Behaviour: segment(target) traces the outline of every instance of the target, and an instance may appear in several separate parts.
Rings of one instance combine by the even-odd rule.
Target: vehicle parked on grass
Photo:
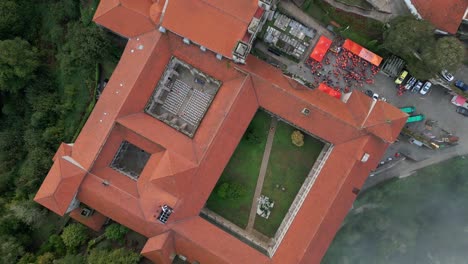
[[[451,100],[451,103],[457,106],[461,106],[467,108],[468,108],[468,100],[464,97],[459,95],[455,95]]]
[[[441,73],[442,77],[447,81],[450,82],[454,80],[454,76],[446,70],[442,70]]]
[[[432,83],[428,81],[426,81],[426,82],[423,86],[420,91],[420,94],[425,95],[428,93],[432,85]]]
[[[425,115],[421,114],[417,114],[419,115],[415,115],[409,116],[406,123],[410,123],[422,121],[425,119]]]
[[[409,73],[405,70],[401,72],[399,76],[395,81],[395,84],[402,84],[402,83],[408,74]]]
[[[467,117],[468,117],[468,109],[460,106],[456,108],[456,112]]]
[[[416,108],[413,106],[406,106],[404,107],[400,107],[399,109],[403,112],[408,114],[412,114],[415,110]]]
[[[461,80],[457,80],[455,83],[455,86],[461,90],[463,91],[467,91],[468,89],[468,84],[466,84],[462,81]]]
[[[419,92],[419,91],[421,88],[423,84],[421,81],[417,81],[417,82],[413,87],[411,91],[412,93],[416,93]]]
[[[411,89],[416,82],[418,80],[414,77],[410,77],[408,81],[407,82],[404,87],[405,87],[406,91],[407,90]]]

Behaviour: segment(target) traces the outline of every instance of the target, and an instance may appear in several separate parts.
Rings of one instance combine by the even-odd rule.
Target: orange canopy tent
[[[331,45],[332,42],[333,41],[322,35],[319,39],[314,49],[310,55],[310,58],[312,58],[317,61],[320,62],[324,59],[323,58]]]
[[[326,93],[331,96],[336,98],[339,99],[341,98],[341,94],[340,92],[335,90],[324,83],[321,83],[318,88],[320,90]]]
[[[343,48],[348,50],[355,54],[356,55],[369,62],[376,66],[379,66],[383,58],[370,51],[366,49],[360,45],[348,39],[346,39],[343,45]]]

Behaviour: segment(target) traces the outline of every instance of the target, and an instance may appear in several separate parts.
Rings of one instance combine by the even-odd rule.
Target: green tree
[[[0,2],[0,39],[4,39],[9,38],[21,32],[24,27],[25,21],[23,16],[22,18],[21,9],[20,5],[16,1],[10,0],[4,0]]]
[[[98,249],[93,249],[87,259],[87,264],[135,264],[139,263],[141,256],[134,252],[122,248],[110,251]]]
[[[46,211],[42,208],[39,207],[39,205],[31,200],[20,200],[22,201],[17,201],[10,205],[10,210],[15,216],[17,218],[28,225],[33,228],[38,228],[42,224],[44,220],[46,215]]]
[[[122,241],[124,237],[128,232],[129,231],[126,227],[116,223],[112,223],[112,224],[106,227],[105,231],[105,235],[107,239],[115,241]]]
[[[62,239],[59,235],[55,234],[54,234],[49,237],[49,238],[47,242],[42,245],[39,251],[39,254],[46,253],[44,252],[49,252],[54,253],[55,256],[61,256],[65,255],[66,251],[66,247]]]
[[[434,34],[435,27],[425,20],[418,20],[411,16],[407,17],[398,17],[394,19],[389,23],[389,27],[384,32],[384,42],[382,46],[384,48],[403,58],[412,57],[422,53],[423,48],[428,45],[433,45],[435,41]]]
[[[78,247],[79,247],[85,244],[88,238],[88,234],[87,229],[86,227],[80,224],[74,223],[76,224],[71,224],[65,227],[61,235],[63,242],[69,251],[72,252],[76,251]]]
[[[60,259],[58,259],[54,261],[54,264],[84,264],[85,262],[85,260],[83,256],[79,254],[77,255],[67,255],[64,257]]]
[[[463,45],[457,38],[453,37],[443,37],[438,39],[434,46],[426,49],[423,55],[424,60],[430,69],[431,67],[434,71],[439,72],[444,69],[452,70],[456,70],[458,66],[462,63],[465,56],[465,50]]]
[[[407,63],[407,67],[412,75],[420,79],[429,79],[436,75],[443,69],[455,70],[460,65],[464,57],[464,50],[463,46],[459,41],[452,37],[443,37],[437,40],[434,35],[435,27],[427,21],[423,20],[419,20],[413,17],[397,17],[389,23],[389,26],[384,33],[384,42],[382,47],[404,59]]]
[[[35,77],[34,74],[39,65],[39,57],[37,49],[29,44],[28,42],[20,38],[13,39],[0,41],[0,91],[17,92],[23,88],[29,82]]]
[[[37,257],[35,264],[53,264],[54,259],[55,259],[54,255],[50,252],[47,252]]]
[[[35,263],[36,259],[35,255],[29,252],[25,254],[24,254],[18,262],[17,264],[28,264]]]
[[[20,257],[24,254],[24,249],[23,247],[14,237],[10,236],[4,236],[0,237],[0,263],[16,263]]]
[[[77,69],[85,69],[90,71],[95,69],[95,63],[110,55],[111,46],[109,41],[106,37],[104,31],[96,26],[92,25],[85,27],[81,24],[77,22],[69,23],[68,30],[66,37],[67,41],[63,46],[59,53],[58,58],[60,62],[60,67],[66,76],[70,76]]]

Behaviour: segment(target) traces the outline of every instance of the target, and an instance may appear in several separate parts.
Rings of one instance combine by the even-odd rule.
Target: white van
[[[422,147],[423,145],[423,143],[422,142],[417,140],[414,138],[410,138],[409,141],[410,143],[415,145],[419,147]]]

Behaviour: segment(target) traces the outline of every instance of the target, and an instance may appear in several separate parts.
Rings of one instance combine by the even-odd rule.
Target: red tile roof
[[[81,215],[81,212],[82,208],[77,208],[70,212],[70,217],[83,224],[89,227],[95,231],[99,231],[108,219],[107,217],[96,211],[90,216],[84,217],[86,216]]]
[[[154,30],[130,39],[120,61],[102,95],[72,148],[63,144],[57,153],[54,164],[36,197],[36,201],[62,215],[78,189],[79,200],[106,216],[150,238],[143,253],[157,262],[174,251],[207,263],[318,263],[355,197],[349,195],[351,186],[360,187],[370,171],[376,166],[387,146],[396,136],[406,120],[406,115],[385,103],[378,102],[368,116],[371,101],[359,93],[353,93],[347,104],[316,90],[311,90],[284,76],[281,71],[251,56],[247,60],[247,65],[237,65],[227,61],[219,61],[212,54],[203,52],[196,46],[183,44],[180,38],[171,33],[163,34]],[[333,145],[334,149],[331,154],[273,258],[269,258],[229,235],[198,216],[251,120],[259,107],[275,114]],[[193,138],[189,138],[144,112],[144,108],[167,64],[173,55],[223,83]],[[151,154],[138,180],[134,180],[108,167],[123,139]],[[68,155],[83,167],[86,175],[70,184],[60,171],[63,157]],[[167,224],[161,224],[156,220],[164,203],[175,209]],[[242,5],[236,1],[221,1],[224,5],[215,11],[236,14]],[[201,0],[194,4],[198,12],[212,12],[216,1]],[[359,162],[365,152],[371,155],[366,163]],[[306,116],[300,112],[307,107],[311,113]],[[181,5],[177,0],[171,0],[168,4]],[[132,10],[142,8],[136,3]],[[248,16],[236,18],[243,21]]]
[[[257,1],[245,0],[232,1],[228,0],[219,1],[207,0],[203,1],[189,0],[169,0],[166,11],[161,25],[171,31],[181,36],[186,37],[192,41],[226,57],[232,58],[232,53],[238,41],[242,39],[254,14],[257,9]]]
[[[151,0],[140,0],[136,1],[132,0],[104,0],[106,1],[101,1],[94,15],[94,21],[99,24],[103,25],[109,29],[119,34],[128,38],[134,37],[150,31],[154,29],[155,25],[150,17],[150,9],[152,2]]]
[[[141,252],[142,255],[148,258],[156,261],[156,263],[167,264],[173,262],[170,260],[171,256],[174,251],[174,239],[173,232],[168,231],[157,236],[149,238]]]
[[[52,167],[36,195],[34,200],[58,214],[63,215],[65,214],[71,202],[75,196],[82,181],[86,173],[87,172],[69,156],[62,156],[56,158]],[[62,148],[58,149],[62,151]]]
[[[419,14],[425,19],[429,21],[437,28],[441,30],[452,34],[456,33],[460,25],[464,15],[468,7],[468,1],[464,0],[411,0],[417,9]]]
[[[269,258],[249,246],[238,239],[230,235],[198,216],[181,222],[174,226],[173,229],[175,232],[175,246],[176,252],[194,252],[189,257],[191,261],[195,260],[201,263],[250,263],[261,264],[270,262]]]
[[[401,129],[405,124],[407,120],[408,115],[404,113],[400,110],[388,104],[381,101],[377,101],[375,105],[365,122],[364,126],[368,131],[372,133],[378,137],[383,139],[388,142],[394,142],[397,138],[399,134]]]

